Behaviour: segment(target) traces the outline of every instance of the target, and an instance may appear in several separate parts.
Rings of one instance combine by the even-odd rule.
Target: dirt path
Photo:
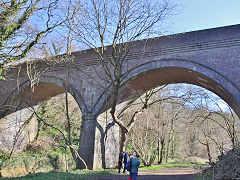
[[[169,169],[165,169],[160,171],[162,172],[153,172],[155,171],[149,172],[139,172],[138,179],[139,180],[192,180],[197,177],[197,172],[198,174],[199,170],[192,168],[171,168]],[[121,175],[104,176],[106,177],[97,178],[96,180],[127,180],[129,176],[127,175],[129,174],[119,174]]]

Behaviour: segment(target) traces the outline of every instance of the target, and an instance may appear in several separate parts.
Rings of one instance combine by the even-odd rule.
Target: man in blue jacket
[[[131,161],[131,171],[130,176],[132,179],[133,180],[137,180],[138,172],[138,168],[140,164],[140,161],[138,160],[139,156],[140,155],[136,154],[136,158],[135,156]]]

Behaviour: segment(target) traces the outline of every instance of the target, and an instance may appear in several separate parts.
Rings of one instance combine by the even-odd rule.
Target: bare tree
[[[197,93],[193,94],[192,98],[194,99],[195,104],[189,119],[190,124],[194,130],[196,134],[197,139],[201,144],[205,146],[207,152],[208,158],[210,163],[214,162],[218,156],[231,149],[238,145],[239,137],[239,128],[240,128],[237,116],[229,106],[218,97],[210,93],[205,90],[198,88]]]
[[[133,99],[127,102],[124,107],[120,109],[118,113],[117,111],[117,118],[123,122],[123,124],[121,128],[120,127],[121,132],[120,137],[120,145],[119,150],[120,152],[125,151],[127,136],[130,131],[133,127],[137,119],[139,118],[138,115],[143,113],[149,106],[150,101],[153,94],[157,92],[159,90],[152,89],[154,90],[150,90],[145,93],[141,97],[137,99]],[[128,110],[131,109],[131,111],[130,115],[126,116],[124,116],[127,110]]]
[[[133,128],[130,132],[129,136],[130,140],[129,142],[136,152],[140,153],[140,154],[145,165],[151,165],[154,161],[158,155],[158,162],[161,164],[165,156],[166,162],[169,155],[170,145],[174,139],[174,136],[178,133],[175,130],[175,121],[179,120],[183,117],[182,108],[184,105],[183,99],[189,94],[179,94],[175,95],[170,93],[171,89],[167,86],[163,86],[152,90],[142,96],[140,103],[138,103],[138,107],[132,108],[131,109],[132,114],[135,114],[135,112],[142,112],[137,114],[136,119],[138,119],[134,124]]]
[[[59,3],[59,0],[49,0],[45,1],[41,0],[21,0],[17,1],[13,0],[9,1],[5,0],[0,3],[1,12],[0,13],[0,20],[1,24],[0,33],[0,74],[3,79],[2,74],[3,69],[13,66],[15,62],[24,58],[25,58],[30,51],[35,45],[39,43],[41,38],[45,36],[51,32],[56,28],[62,25],[73,17],[71,15],[65,16],[61,10],[61,6],[65,3]],[[69,4],[72,3],[68,0]]]
[[[66,118],[65,124],[65,128],[63,128],[59,127],[58,123],[48,122],[45,120],[44,116],[43,116],[38,113],[37,112],[34,107],[29,105],[29,107],[37,118],[40,120],[38,121],[44,124],[44,125],[53,129],[59,132],[60,136],[63,138],[65,145],[66,146],[70,148],[70,151],[75,162],[77,163],[79,160],[82,161],[85,166],[86,170],[87,169],[87,165],[83,159],[80,156],[77,151],[72,142],[72,136],[71,126],[75,123],[69,119],[71,118],[70,117],[68,109],[69,103],[68,98],[65,93],[65,105],[63,111],[61,111],[65,114],[63,114]],[[79,123],[75,122],[77,124]],[[42,107],[44,107],[43,105]],[[75,127],[76,129],[76,126]]]
[[[155,131],[153,131],[153,127],[157,126],[154,120],[153,122],[152,111],[149,110],[151,109],[146,109],[142,114],[138,116],[138,120],[130,134],[130,143],[133,148],[136,152],[136,153],[140,154],[142,161],[144,164],[144,166],[150,166],[154,161],[156,157],[157,153],[156,154],[157,148],[156,144],[157,140],[157,137]]]
[[[72,27],[72,31],[74,32],[76,40],[84,44],[89,48],[94,48],[99,57],[99,62],[101,65],[105,75],[99,75],[100,79],[105,83],[109,84],[113,88],[108,90],[111,95],[109,108],[112,110],[110,112],[113,119],[120,127],[123,140],[125,135],[129,130],[130,124],[126,126],[123,121],[118,118],[118,114],[116,112],[116,107],[118,103],[119,91],[129,72],[130,68],[126,68],[128,54],[133,45],[133,41],[153,36],[160,33],[161,26],[165,20],[175,12],[177,6],[172,5],[170,1],[161,1],[156,2],[148,0],[96,0],[91,0],[86,4],[87,6],[84,11],[84,16],[76,17],[74,26]],[[119,149],[124,149],[124,145],[122,141]],[[101,74],[100,72],[96,72],[97,74]]]

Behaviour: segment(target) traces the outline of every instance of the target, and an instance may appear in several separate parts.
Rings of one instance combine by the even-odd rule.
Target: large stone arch
[[[52,76],[41,76],[36,83],[32,87],[30,81],[28,80],[24,82],[10,94],[3,105],[1,105],[2,108],[0,112],[0,119],[5,116],[12,113],[25,108],[29,106],[33,106],[37,105],[42,101],[60,94],[67,92],[71,94],[77,103],[82,113],[82,123],[79,147],[81,147],[79,154],[85,161],[89,169],[93,169],[94,150],[96,118],[92,113],[88,111],[87,107],[81,95],[74,86],[62,79]],[[21,105],[21,102],[28,99],[29,100],[28,104]],[[78,167],[83,168],[85,167],[79,159],[80,163],[77,164]],[[31,95],[31,97],[28,96]]]
[[[159,60],[151,61],[136,67],[130,71],[127,77],[124,81],[121,88],[119,98],[119,103],[123,102],[131,98],[135,98],[140,96],[145,91],[158,86],[166,84],[179,83],[185,83],[197,85],[207,89],[214,93],[227,102],[240,118],[240,106],[239,108],[240,100],[240,91],[237,86],[226,77],[220,73],[200,63],[193,61],[182,59],[161,59]],[[110,92],[105,90],[105,93],[101,95],[98,102],[95,106],[95,112],[101,112],[106,110],[107,105],[105,104],[107,99],[110,99],[111,94],[106,92]]]
[[[41,76],[38,81],[34,84],[32,85],[30,81],[31,80],[28,80],[23,83],[11,93],[5,102],[3,106],[2,104],[3,109],[1,111],[0,117],[2,117],[16,111],[27,107],[27,104],[22,104],[22,102],[28,100],[29,105],[36,105],[43,101],[60,94],[67,92],[69,92],[73,97],[76,101],[82,113],[82,114],[86,114],[88,110],[83,99],[78,91],[70,84],[65,82],[63,79],[57,78],[53,76]]]

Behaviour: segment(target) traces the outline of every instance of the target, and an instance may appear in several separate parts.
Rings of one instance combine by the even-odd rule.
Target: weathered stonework
[[[165,84],[174,83],[188,83],[197,85],[202,87],[208,89],[219,96],[228,103],[240,118],[240,25],[230,26],[198,31],[179,34],[134,42],[134,46],[131,50],[124,65],[125,72],[130,71],[120,91],[119,103],[139,95],[148,89]],[[6,81],[0,81],[0,118],[26,106],[23,102],[28,99],[29,104],[34,105],[47,98],[69,91],[75,99],[81,109],[83,116],[83,121],[81,141],[80,145],[83,150],[82,155],[90,167],[94,168],[94,145],[96,118],[108,108],[107,101],[111,95],[111,86],[100,78],[105,76],[98,62],[98,56],[93,49],[80,52],[73,52],[71,58],[75,61],[69,60],[67,56],[59,56],[54,58],[67,60],[56,64],[50,64],[40,60],[36,64],[36,72],[42,73],[33,91],[29,88],[30,84],[26,71],[27,66],[26,63],[6,72]],[[20,73],[18,67],[22,66]],[[93,118],[87,118],[90,114]]]
[[[95,139],[94,160],[94,169],[101,167],[110,168],[112,167],[116,167],[118,161],[119,147],[119,127],[113,122],[109,112],[105,112],[98,116],[97,121],[97,125]]]
[[[26,148],[26,147],[28,143],[33,141],[36,136],[37,132],[38,122],[35,116],[31,116],[32,112],[26,108],[6,116],[0,120],[0,149],[9,152],[14,151],[12,152],[17,152],[21,151]],[[27,121],[29,122],[25,125],[23,123]],[[14,145],[12,144],[15,143]]]

